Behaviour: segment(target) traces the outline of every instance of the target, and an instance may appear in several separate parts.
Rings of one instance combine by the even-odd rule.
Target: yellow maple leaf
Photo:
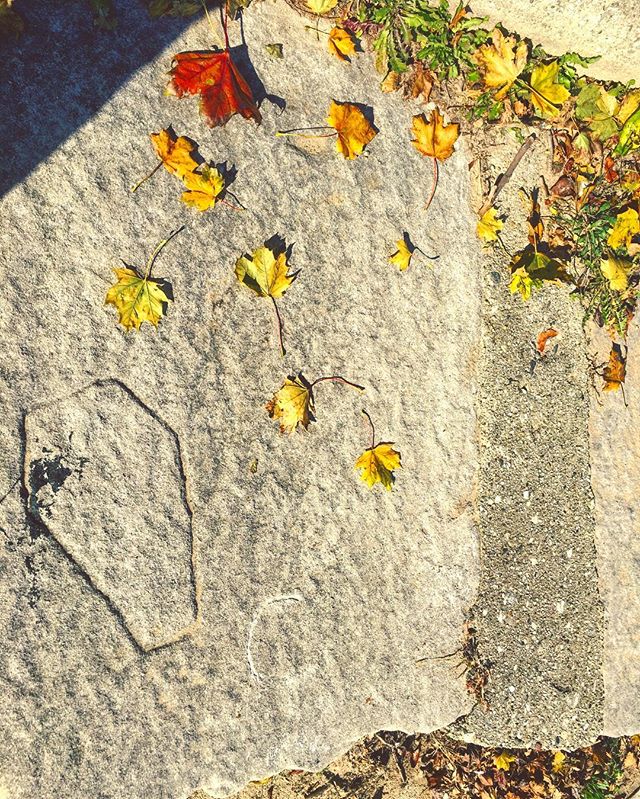
[[[264,245],[257,248],[250,257],[243,256],[236,261],[235,273],[238,280],[260,296],[276,298],[282,297],[285,292],[296,278],[298,273],[288,274],[289,264],[288,266],[286,253],[282,252],[276,257],[273,251]]]
[[[560,772],[563,766],[566,759],[566,755],[561,751],[555,751],[552,761],[552,771],[556,773]]]
[[[293,433],[299,424],[306,429],[311,421],[315,421],[315,415],[314,400],[311,386],[300,372],[297,377],[292,376],[286,379],[282,387],[275,393],[273,397],[265,406],[271,418],[280,420],[280,432],[285,433]]]
[[[324,15],[337,6],[337,0],[306,0],[306,3],[309,9],[314,13],[318,15]]]
[[[477,226],[477,234],[481,240],[487,243],[497,241],[498,237],[498,233],[503,229],[503,222],[498,218],[496,208],[490,207],[478,221]]]
[[[332,100],[327,120],[328,124],[336,130],[338,135],[336,145],[337,151],[348,159],[352,159],[361,154],[366,146],[376,136],[376,131],[363,112],[357,105],[347,102],[342,103]]]
[[[127,331],[134,329],[138,330],[143,322],[148,322],[156,326],[164,314],[167,303],[173,300],[170,283],[163,280],[155,280],[150,277],[152,267],[157,257],[166,244],[184,228],[182,227],[173,232],[156,246],[147,262],[142,277],[137,270],[125,264],[125,268],[113,268],[118,281],[108,289],[105,299],[105,305],[109,304],[114,305],[118,313],[118,320]]]
[[[608,245],[614,249],[629,248],[633,237],[640,233],[640,219],[637,210],[630,208],[618,215],[614,224],[609,234],[607,241]]]
[[[445,160],[451,156],[454,151],[454,144],[459,135],[459,125],[455,123],[447,125],[443,124],[443,118],[436,106],[431,113],[429,120],[422,114],[413,117],[412,128],[413,137],[412,143],[417,150],[424,155],[436,158],[441,161]]]
[[[504,771],[508,771],[512,763],[516,761],[516,756],[505,751],[501,751],[498,755],[494,756],[493,761],[495,766],[499,769]]]
[[[193,172],[184,173],[181,178],[187,190],[182,193],[181,200],[186,204],[202,212],[214,206],[218,197],[224,189],[224,180],[221,174],[213,167],[205,166],[201,172]]]
[[[339,26],[334,26],[329,34],[328,41],[328,46],[329,52],[336,56],[339,60],[350,62],[349,56],[354,55],[356,51],[356,42],[354,37],[350,32]]]
[[[404,234],[404,237],[396,242],[396,251],[389,258],[389,263],[397,266],[401,271],[405,271],[409,267],[411,259],[416,248],[411,242],[407,234]]]
[[[196,145],[185,137],[181,136],[177,138],[170,129],[164,129],[157,133],[149,134],[152,144],[158,156],[167,170],[179,177],[186,173],[194,171],[198,167],[198,163],[191,154],[197,150]]]
[[[497,89],[494,99],[499,100],[504,98],[526,65],[528,53],[526,41],[517,42],[513,36],[505,36],[499,28],[494,28],[491,37],[491,42],[481,46],[473,56],[480,69],[485,87],[489,89]]]
[[[518,292],[521,294],[523,301],[530,299],[533,287],[533,281],[524,267],[520,267],[512,272],[509,288],[511,293],[514,294]]]
[[[548,64],[535,67],[531,73],[530,82],[532,103],[537,112],[544,117],[553,117],[559,114],[562,104],[569,98],[570,93],[566,87],[557,82],[560,66],[557,60]]]
[[[118,281],[108,289],[105,299],[105,303],[114,305],[118,313],[118,321],[126,330],[139,329],[142,323],[146,321],[156,326],[164,314],[164,308],[171,299],[165,292],[160,283],[147,277],[141,277],[135,269],[127,268],[113,268]]]
[[[394,470],[401,467],[401,454],[393,448],[393,442],[383,442],[366,450],[356,459],[355,469],[360,471],[360,476],[371,488],[379,481],[387,490],[391,490],[395,479]]]
[[[628,286],[628,276],[633,266],[632,262],[626,259],[613,256],[601,260],[600,267],[603,275],[609,282],[609,286],[612,290],[619,291],[624,291]]]

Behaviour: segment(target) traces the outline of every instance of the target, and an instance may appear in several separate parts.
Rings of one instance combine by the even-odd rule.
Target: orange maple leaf
[[[166,92],[182,97],[186,94],[199,94],[201,98],[200,107],[206,122],[210,127],[224,125],[234,114],[239,113],[247,119],[253,118],[257,123],[261,123],[261,115],[258,109],[249,86],[231,57],[229,49],[209,51],[187,51],[176,54],[173,59],[170,73],[172,77]]]

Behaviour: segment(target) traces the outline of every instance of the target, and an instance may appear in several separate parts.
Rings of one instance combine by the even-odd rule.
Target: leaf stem
[[[340,383],[348,385],[354,388],[359,391],[365,391],[365,388],[340,376],[336,375],[332,375],[318,378],[310,384],[312,388],[319,383],[326,381],[340,382]]]
[[[366,417],[370,425],[372,434],[371,439],[371,445],[370,449],[375,449],[375,428],[371,417],[368,412],[364,409],[362,409],[362,412]]]
[[[434,197],[438,183],[439,173],[437,157],[433,157],[433,183],[430,195],[424,207],[424,209],[426,212],[429,208]]]
[[[311,126],[303,128],[285,130],[283,131],[276,131],[275,135],[278,137],[292,135],[297,135],[308,138],[323,138],[337,135],[337,131],[333,130],[330,126]],[[331,130],[331,132],[324,134],[305,134],[303,133],[308,130]]]
[[[184,224],[180,227],[172,232],[156,246],[147,262],[145,270],[144,278],[145,282],[149,278],[153,264],[161,251],[169,241],[184,229]]]
[[[239,206],[233,204],[226,200],[221,198],[217,201],[225,205],[236,211],[244,211],[247,209],[246,208]]]
[[[152,171],[144,177],[130,189],[132,193],[136,191],[141,185],[154,175],[163,164],[163,162],[159,161]]]
[[[310,25],[305,25],[305,29],[307,30],[311,30],[317,33],[317,34],[321,33],[327,36],[331,35],[327,32],[319,30],[317,27]]]
[[[226,2],[222,2],[220,6],[220,12],[225,41],[225,49],[229,52],[230,46],[228,32],[228,14]]]
[[[274,297],[270,295],[275,313],[277,325],[279,339],[280,353],[282,358],[286,355],[286,351],[284,347],[283,338],[283,330],[284,326],[276,301]]]

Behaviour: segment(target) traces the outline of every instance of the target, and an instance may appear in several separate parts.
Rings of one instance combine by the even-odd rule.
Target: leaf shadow
[[[15,42],[5,41],[2,48],[6,69],[0,87],[0,106],[7,111],[0,115],[0,132],[5,148],[0,164],[0,196],[25,179],[34,169],[99,111],[102,107],[134,73],[169,47],[193,21],[186,18],[151,19],[142,2],[117,3],[118,28],[114,31],[101,30],[94,25],[89,3],[52,3],[48,0],[22,0],[19,11],[26,23],[25,33]]]

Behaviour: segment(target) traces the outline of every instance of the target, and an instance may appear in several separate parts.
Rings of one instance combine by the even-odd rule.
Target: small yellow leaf
[[[436,158],[441,161],[446,160],[454,153],[454,144],[459,135],[459,125],[454,123],[447,125],[443,124],[443,118],[436,106],[432,112],[428,121],[424,114],[413,116],[412,129],[413,136],[412,143],[417,150],[424,155]]]
[[[289,264],[288,266],[286,253],[282,252],[276,257],[273,251],[265,246],[257,248],[251,257],[243,256],[237,260],[235,270],[238,280],[260,296],[278,298],[282,296],[297,277],[297,273],[288,274]]]
[[[509,287],[511,293],[514,294],[518,292],[521,294],[523,301],[527,301],[531,296],[533,285],[533,281],[527,272],[525,268],[521,267],[513,271],[510,282]]]
[[[514,763],[517,759],[515,755],[510,754],[506,751],[502,751],[499,755],[494,756],[493,761],[495,766],[499,769],[504,771],[508,771],[512,763]]]
[[[546,65],[539,65],[533,69],[530,79],[530,85],[532,89],[531,100],[534,107],[542,117],[554,117],[560,113],[562,104],[569,98],[570,93],[566,87],[557,82],[560,67],[558,61],[554,61]]]
[[[299,424],[306,429],[311,421],[315,421],[314,411],[315,413],[312,385],[310,385],[300,372],[297,377],[290,377],[286,379],[282,387],[275,393],[273,397],[265,406],[271,418],[280,420],[280,432],[285,433],[293,433]]]
[[[155,151],[165,167],[170,173],[180,177],[186,173],[194,171],[198,165],[192,154],[197,149],[195,144],[185,137],[181,136],[176,138],[170,129],[164,129],[157,133],[150,134],[150,138]]]
[[[338,135],[336,145],[337,151],[348,159],[353,159],[362,153],[365,146],[376,136],[376,131],[363,112],[357,105],[347,102],[342,103],[332,100],[327,120],[328,124],[336,130]]]
[[[556,773],[560,772],[563,766],[566,759],[566,755],[561,751],[555,751],[552,761],[552,771]]]
[[[614,224],[609,234],[607,241],[608,245],[614,249],[629,248],[633,237],[640,233],[640,218],[637,211],[630,207],[628,210],[618,215]]]
[[[118,281],[108,289],[105,299],[105,303],[114,305],[118,313],[118,320],[127,331],[134,329],[138,330],[143,322],[148,322],[156,326],[164,314],[164,305],[172,300],[165,292],[159,282],[146,277],[141,277],[134,269],[126,268],[114,268],[114,272]]]
[[[489,89],[498,89],[495,95],[496,101],[504,98],[527,63],[528,49],[525,41],[517,42],[513,36],[505,37],[499,28],[494,28],[491,37],[491,42],[481,46],[475,53],[474,58],[480,69],[485,87]]]
[[[186,204],[202,212],[214,206],[217,198],[224,189],[224,180],[221,174],[213,167],[205,166],[201,172],[190,172],[183,174],[181,178],[187,190],[182,193],[181,200]]]
[[[393,448],[393,442],[383,442],[374,447],[368,449],[360,455],[355,464],[355,469],[360,471],[360,476],[371,488],[379,481],[387,490],[391,490],[395,479],[394,470],[401,467],[401,454]]]
[[[609,282],[609,286],[612,290],[619,291],[624,291],[628,286],[628,275],[633,265],[631,261],[621,258],[611,256],[600,261],[600,265],[602,273]]]
[[[477,234],[481,240],[487,243],[497,241],[498,237],[498,233],[503,229],[503,222],[498,218],[496,209],[491,206],[479,220],[477,224]]]
[[[411,242],[407,234],[405,234],[404,237],[396,242],[397,250],[389,258],[389,263],[397,266],[401,271],[405,271],[409,267],[412,256],[416,248]]]
[[[306,0],[306,3],[309,9],[314,13],[318,15],[322,15],[326,14],[334,8],[337,4],[337,0]]]
[[[349,56],[354,55],[356,51],[356,41],[353,35],[348,31],[338,26],[334,26],[329,34],[328,41],[328,46],[329,52],[336,56],[339,60],[350,62]]]

